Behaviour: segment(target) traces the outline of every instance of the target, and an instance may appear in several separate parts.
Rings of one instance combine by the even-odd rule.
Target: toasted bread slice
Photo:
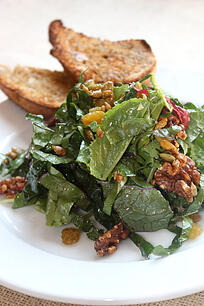
[[[127,83],[139,80],[147,74],[155,72],[156,68],[156,59],[149,45],[143,40],[126,40],[113,42],[96,38],[89,37],[81,33],[78,33],[69,28],[65,28],[60,20],[54,20],[49,27],[49,37],[50,41],[53,46],[51,53],[54,56],[61,62],[65,70],[69,72],[74,80],[77,81],[80,73],[86,69],[88,70],[84,73],[84,79],[94,79],[95,82],[104,82],[110,80],[116,83],[120,82]]]
[[[52,71],[45,69],[39,69],[31,67],[27,67],[17,66],[12,70],[5,66],[0,66],[0,89],[14,102],[30,113],[38,114],[42,114],[46,118],[52,115],[60,106],[60,105],[66,101],[66,97],[70,89],[73,87],[74,83],[72,79],[63,71]]]

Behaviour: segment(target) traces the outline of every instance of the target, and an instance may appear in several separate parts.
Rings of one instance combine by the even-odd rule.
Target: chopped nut
[[[4,184],[1,186],[1,190],[3,194],[7,191],[8,188],[6,184]]]
[[[176,154],[178,153],[178,148],[177,150],[176,146],[173,145],[170,141],[166,140],[161,140],[160,144],[163,149],[164,147],[164,149],[173,153]]]
[[[103,94],[101,90],[101,89],[93,91],[89,94],[94,98],[101,98]]]
[[[107,254],[112,254],[117,250],[117,246],[119,243],[121,239],[125,239],[128,237],[130,230],[124,226],[125,225],[121,222],[120,222],[116,225],[112,228],[113,229],[107,231],[101,236],[99,238],[95,243],[94,246],[96,251],[99,256],[103,256]]]
[[[63,243],[67,245],[71,245],[77,243],[79,241],[80,235],[80,231],[78,229],[74,228],[66,228],[64,229],[63,229],[61,233],[62,241]]]
[[[109,103],[105,102],[105,110],[107,111],[113,108],[111,106]]]
[[[52,149],[54,150],[57,155],[61,156],[65,156],[67,153],[65,149],[63,147],[52,145]]]
[[[82,89],[82,90],[88,93],[89,93],[89,91],[88,87],[86,87],[83,83],[81,87]]]
[[[91,130],[89,129],[91,128],[86,128],[85,127],[84,132],[88,140],[93,141],[94,140],[94,136]]]
[[[195,183],[191,182],[191,190],[193,198],[195,196],[197,196],[197,187],[193,184]]]
[[[106,98],[112,96],[112,90],[104,90],[103,93],[104,98]]]
[[[182,130],[178,132],[177,131],[176,138],[181,138],[179,139],[185,140],[187,138],[187,134],[186,134],[185,130]]]
[[[161,118],[157,123],[155,127],[155,129],[160,129],[164,128],[167,124],[167,118]]]
[[[10,179],[7,179],[0,181],[0,194],[2,194],[6,196],[8,198],[13,198],[16,194],[17,193],[22,192],[23,189],[27,182],[25,178],[23,177],[18,176]]]
[[[104,134],[103,130],[99,127],[96,132],[97,136],[100,138],[102,138]]]

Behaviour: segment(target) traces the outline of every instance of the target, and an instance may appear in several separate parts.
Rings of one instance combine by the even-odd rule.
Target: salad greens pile
[[[72,223],[81,231],[86,233],[90,239],[97,240],[103,233],[105,229],[110,229],[121,220],[131,231],[129,237],[140,249],[143,256],[147,258],[152,254],[164,256],[173,253],[189,236],[192,226],[192,220],[189,215],[198,212],[204,201],[204,107],[199,108],[191,103],[183,105],[176,99],[170,97],[166,98],[164,94],[157,84],[153,75],[148,75],[140,81],[142,88],[140,98],[136,98],[136,91],[135,84],[119,84],[113,88],[114,107],[106,112],[101,124],[94,121],[85,126],[81,119],[95,106],[92,97],[82,89],[83,75],[81,75],[79,81],[67,96],[67,102],[61,106],[55,115],[55,123],[53,127],[48,126],[41,115],[27,114],[26,119],[31,121],[33,126],[33,135],[29,149],[19,154],[14,160],[6,155],[1,154],[0,176],[24,176],[28,180],[22,192],[17,194],[14,199],[13,208],[18,208],[31,205],[38,210],[45,214],[47,226],[59,226]],[[155,125],[159,118],[169,116],[174,110],[168,99],[175,105],[186,110],[190,115],[190,122],[186,131],[188,136],[185,140],[179,139],[180,151],[194,160],[201,175],[200,186],[198,186],[198,194],[191,203],[176,194],[163,190],[151,184],[155,171],[161,167],[163,161],[160,154],[166,152],[157,140],[158,137],[170,140],[175,139],[176,133],[183,129],[178,125],[155,130]],[[156,231],[160,229],[167,229],[176,235],[169,247],[165,248],[160,245],[154,246],[137,233],[144,231]],[[58,146],[66,150],[62,157],[57,154],[52,146]],[[151,85],[147,87],[143,83],[146,79],[150,80]],[[100,128],[103,134],[100,138],[96,132]],[[115,180],[115,175],[119,173],[121,180]],[[91,132],[92,139],[87,137],[87,131]],[[178,227],[178,220],[182,221]]]

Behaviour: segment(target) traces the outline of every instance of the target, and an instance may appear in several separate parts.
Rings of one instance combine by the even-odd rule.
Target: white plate
[[[2,204],[0,208],[0,243],[1,247],[0,256],[0,283],[12,289],[34,296],[57,301],[96,305],[110,305],[142,303],[173,298],[190,294],[204,289],[204,263],[203,259],[204,249],[204,234],[194,241],[186,242],[176,253],[168,257],[146,260],[142,258],[138,249],[128,240],[121,243],[117,253],[105,258],[98,258],[93,248],[93,242],[87,239],[83,234],[79,243],[73,246],[64,246],[61,242],[60,234],[62,228],[54,228],[45,226],[45,216],[29,207],[16,210],[12,210],[10,204]],[[7,152],[12,146],[25,147],[29,144],[31,132],[30,122],[24,120],[24,111],[8,100],[0,104],[0,152]],[[202,103],[203,97],[201,82],[204,78],[203,74],[198,75],[184,72],[177,72],[164,69],[158,69],[158,80],[164,89],[184,100],[193,100],[194,93],[197,103]],[[145,237],[155,244],[162,243],[166,247],[172,237],[165,229],[154,233],[145,233]],[[202,222],[203,226],[204,215],[202,212]]]

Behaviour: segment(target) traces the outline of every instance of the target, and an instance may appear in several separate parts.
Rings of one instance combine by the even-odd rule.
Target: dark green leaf
[[[153,188],[141,188],[133,186],[129,186],[129,188],[123,188],[119,194],[114,204],[114,208],[119,215],[123,221],[131,230],[136,231],[155,231],[163,228],[167,228],[170,220],[174,216],[169,205],[168,201],[166,201],[159,191]]]

